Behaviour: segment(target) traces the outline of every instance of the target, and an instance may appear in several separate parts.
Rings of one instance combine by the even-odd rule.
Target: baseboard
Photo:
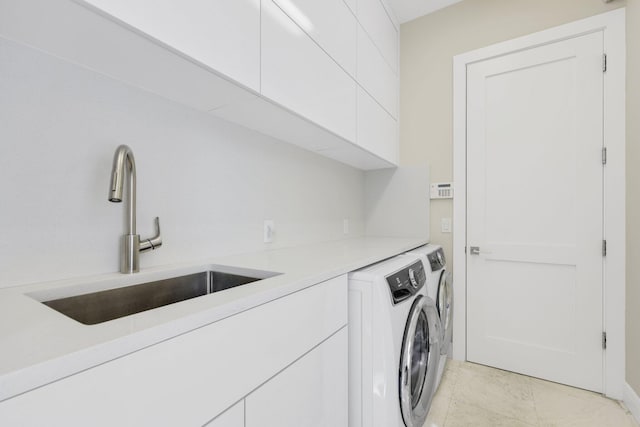
[[[640,398],[633,388],[626,382],[624,386],[623,397],[623,401],[625,405],[629,410],[637,422],[640,423]]]

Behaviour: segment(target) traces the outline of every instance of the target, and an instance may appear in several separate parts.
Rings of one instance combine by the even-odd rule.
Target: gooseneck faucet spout
[[[120,268],[121,273],[129,274],[134,273],[139,271],[139,252],[156,249],[162,245],[162,240],[160,232],[159,218],[155,217],[156,229],[156,236],[149,239],[145,239],[141,242],[140,237],[136,232],[136,169],[134,156],[132,151],[127,145],[120,145],[117,149],[114,156],[108,201],[117,203],[122,202],[124,189],[125,171],[128,171],[129,183],[128,194],[128,220],[127,233],[122,236],[121,261]]]
[[[109,197],[109,202],[122,203],[125,177],[125,167],[128,166],[129,176],[128,205],[128,230],[127,234],[132,235],[136,235],[136,169],[134,156],[132,150],[126,145],[120,145],[117,149],[114,156]]]

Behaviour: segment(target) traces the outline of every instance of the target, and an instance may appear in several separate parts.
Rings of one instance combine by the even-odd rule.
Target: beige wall
[[[605,5],[602,0],[465,0],[454,5],[402,25],[401,30],[401,143],[400,156],[402,166],[428,162],[431,166],[431,182],[452,181],[452,57],[458,54],[621,7],[627,5],[628,57],[628,138],[627,149],[628,191],[627,224],[629,237],[627,245],[627,381],[640,393],[640,300],[640,263],[633,261],[640,259],[640,225],[633,221],[640,213],[640,148],[633,144],[640,136],[640,10],[640,0],[617,0]],[[448,200],[436,200],[431,202],[431,241],[444,245],[447,257],[451,261],[452,235],[440,233],[440,218],[452,218],[452,203]]]
[[[640,146],[640,87],[640,0],[627,0],[627,7],[627,149],[626,154],[627,158],[627,247],[626,336],[626,375],[627,381],[640,396],[640,262],[640,225],[637,221],[640,217]]]

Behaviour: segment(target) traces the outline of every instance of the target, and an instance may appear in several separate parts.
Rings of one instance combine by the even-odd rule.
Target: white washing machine
[[[439,245],[429,244],[415,249],[405,254],[410,258],[416,256],[420,256],[428,267],[430,271],[427,280],[427,295],[436,302],[436,306],[441,323],[442,338],[441,341],[441,357],[437,375],[436,390],[440,383],[451,347],[453,330],[453,291],[451,274],[447,268],[443,248]]]
[[[429,270],[420,257],[399,256],[349,274],[349,427],[422,427],[426,419],[435,390],[440,356],[441,325],[434,300],[426,295],[426,283]]]

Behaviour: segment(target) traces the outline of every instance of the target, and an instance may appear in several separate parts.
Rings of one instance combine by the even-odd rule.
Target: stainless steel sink
[[[205,271],[199,273],[149,282],[135,285],[44,301],[42,303],[59,312],[77,321],[87,325],[92,325],[160,307],[253,282],[277,275],[278,273],[263,272],[262,277],[253,277],[216,271]]]

